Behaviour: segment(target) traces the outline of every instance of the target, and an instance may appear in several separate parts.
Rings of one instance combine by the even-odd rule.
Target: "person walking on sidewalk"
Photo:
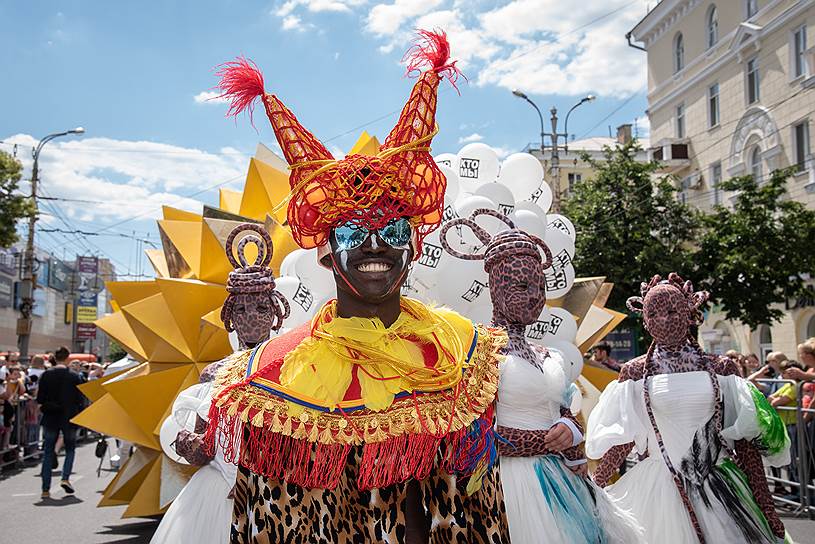
[[[83,397],[77,386],[83,383],[81,376],[67,368],[67,360],[70,353],[67,348],[61,347],[55,353],[56,365],[43,374],[40,381],[37,397],[43,415],[41,423],[44,429],[44,452],[42,466],[42,498],[50,498],[51,472],[56,453],[55,448],[58,437],[62,433],[65,449],[65,458],[62,469],[62,479],[60,485],[69,495],[75,492],[69,480],[74,460],[76,441],[76,426],[69,421],[82,409]]]

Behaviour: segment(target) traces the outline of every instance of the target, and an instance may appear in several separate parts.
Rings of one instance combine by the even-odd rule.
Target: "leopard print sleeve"
[[[195,432],[191,432],[183,428],[178,434],[176,438],[175,445],[176,453],[185,459],[189,463],[194,466],[203,466],[209,463],[213,457],[206,454],[203,445],[203,433]]]
[[[605,487],[613,476],[618,471],[620,467],[634,447],[634,443],[631,442],[613,447],[606,452],[601,459],[596,470],[593,475],[593,479],[598,486]],[[632,360],[622,366],[618,379],[619,382],[642,379],[644,372],[644,366],[645,360],[643,356]]]

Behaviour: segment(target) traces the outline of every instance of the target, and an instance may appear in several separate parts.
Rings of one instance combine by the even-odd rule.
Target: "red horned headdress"
[[[262,75],[255,64],[243,57],[219,67],[221,97],[231,100],[228,115],[236,115],[247,108],[251,116],[256,98],[260,97],[291,171],[289,181],[291,190],[288,200],[287,221],[296,242],[306,250],[327,244],[329,230],[350,220],[370,230],[379,228],[395,217],[409,217],[416,230],[418,243],[437,227],[441,219],[446,181],[430,154],[430,142],[438,131],[435,121],[438,85],[445,75],[454,86],[459,72],[449,57],[449,43],[444,32],[421,30],[416,44],[405,54],[408,74],[420,74],[394,128],[385,140],[376,156],[350,155],[337,161],[320,141],[299,123],[294,115],[276,96],[265,91]]]

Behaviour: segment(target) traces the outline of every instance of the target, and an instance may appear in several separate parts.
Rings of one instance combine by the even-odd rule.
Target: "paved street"
[[[46,501],[39,500],[39,466],[31,466],[0,479],[0,512],[4,513],[2,525],[3,542],[14,542],[18,544],[111,544],[147,544],[158,522],[152,519],[136,519],[122,520],[120,516],[125,507],[95,508],[102,491],[113,476],[112,472],[103,470],[100,477],[95,476],[98,461],[94,456],[94,443],[89,443],[78,448],[73,479],[77,494],[73,497],[67,497],[58,486],[59,474],[55,472],[51,499]],[[815,544],[815,521],[792,519],[786,519],[787,527],[798,544]]]

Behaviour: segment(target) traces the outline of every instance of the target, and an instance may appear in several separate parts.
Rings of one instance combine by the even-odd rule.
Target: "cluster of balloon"
[[[554,264],[546,273],[546,287],[548,300],[560,299],[570,290],[575,280],[575,270],[572,263],[575,252],[576,231],[571,221],[563,215],[549,212],[552,202],[552,191],[544,179],[544,172],[540,161],[529,153],[518,153],[507,156],[502,162],[494,149],[482,142],[465,145],[457,154],[446,153],[436,156],[435,160],[447,178],[443,223],[457,217],[467,217],[476,209],[485,208],[499,211],[509,216],[518,228],[545,240],[553,254]],[[489,322],[492,314],[488,280],[481,261],[467,261],[454,258],[444,251],[437,230],[425,239],[421,257],[415,265],[403,290],[405,295],[450,307],[477,322]],[[526,333],[530,340],[561,352],[568,366],[567,374],[575,379],[582,369],[582,355],[575,343],[577,325],[573,316],[561,308],[547,307]],[[447,233],[449,243],[467,252],[479,249],[482,245],[468,229],[453,228]],[[508,227],[489,215],[478,218],[479,224],[492,235]]]
[[[321,306],[334,296],[334,282],[332,273],[318,264],[317,249],[308,250],[298,249],[286,255],[280,266],[280,275],[275,281],[277,290],[288,300],[291,310],[290,317],[284,321],[284,327],[276,334],[281,334],[311,320]]]

